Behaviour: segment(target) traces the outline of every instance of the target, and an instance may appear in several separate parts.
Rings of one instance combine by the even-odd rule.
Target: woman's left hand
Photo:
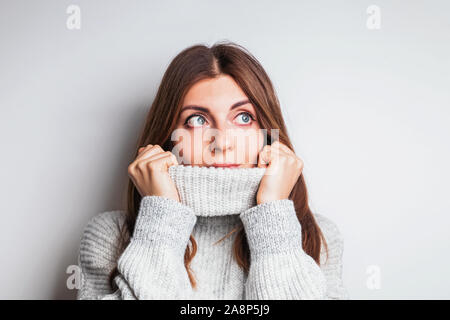
[[[270,145],[265,145],[258,156],[258,167],[266,167],[267,169],[261,181],[257,194],[257,204],[259,204],[274,200],[288,199],[291,192],[302,172],[303,168],[303,161],[288,147],[284,144],[278,141],[276,141]]]

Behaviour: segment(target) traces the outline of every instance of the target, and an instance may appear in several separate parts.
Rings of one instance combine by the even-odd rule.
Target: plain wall
[[[449,254],[450,199],[448,192],[450,154],[448,139],[450,135],[450,4],[446,1],[210,1],[133,1],[91,0],[53,1],[1,0],[0,5],[0,63],[1,215],[0,250],[1,254],[0,299],[73,299],[76,291],[66,289],[66,268],[76,262],[81,233],[88,220],[101,211],[122,209],[127,179],[127,166],[131,162],[138,136],[163,74],[172,58],[184,48],[198,43],[210,45],[221,40],[233,41],[249,49],[263,65],[275,85],[296,152],[305,162],[304,172],[313,211],[324,214],[337,223],[345,238],[344,261],[344,280],[352,299],[450,298]],[[65,25],[69,15],[65,10],[73,4],[81,8],[81,30],[71,30]],[[381,11],[380,29],[369,29],[367,7],[377,5]]]

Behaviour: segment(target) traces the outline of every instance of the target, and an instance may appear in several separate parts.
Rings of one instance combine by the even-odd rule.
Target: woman
[[[241,46],[228,42],[209,47],[197,45],[185,49],[174,58],[165,73],[143,129],[133,161],[128,168],[129,179],[127,209],[100,213],[88,222],[81,240],[79,262],[82,272],[82,284],[77,299],[349,299],[342,281],[343,240],[337,227],[330,219],[310,211],[305,183],[302,173],[303,163],[294,153],[272,83],[259,62]]]

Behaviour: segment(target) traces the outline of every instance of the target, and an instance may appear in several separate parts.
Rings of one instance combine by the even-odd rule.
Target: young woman
[[[82,284],[77,299],[349,299],[342,280],[343,239],[335,223],[320,214],[312,213],[308,205],[307,191],[302,173],[303,163],[293,150],[272,83],[259,62],[244,48],[234,43],[224,42],[211,47],[196,45],[185,49],[174,58],[165,73],[146,120],[133,161],[128,168],[129,179],[126,210],[102,212],[89,221],[82,236],[79,255],[79,265],[82,271]]]

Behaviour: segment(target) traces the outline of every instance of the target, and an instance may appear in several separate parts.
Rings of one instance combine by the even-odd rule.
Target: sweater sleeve
[[[328,248],[328,256],[323,246],[321,250],[321,268],[327,280],[327,288],[326,299],[333,300],[348,300],[350,297],[347,289],[343,282],[343,263],[344,239],[337,225],[330,219],[320,214],[315,214],[316,220],[326,240]]]
[[[325,275],[312,257],[305,253],[302,247],[301,226],[296,215],[293,201],[289,199],[271,201],[257,205],[241,213],[240,217],[243,223],[249,245],[251,260],[250,268],[244,287],[244,300],[288,300],[311,299],[326,299],[326,280]]]
[[[122,252],[118,252],[118,229],[111,227],[111,218],[107,218],[104,214],[93,218],[86,227],[81,242],[79,257],[79,263],[82,273],[82,286],[78,293],[77,299],[137,299],[141,300],[158,299],[189,299],[192,294],[192,289],[184,263],[184,254],[192,231],[197,219],[192,209],[175,200],[158,196],[145,196],[141,200],[133,234],[128,245]],[[113,291],[107,282],[110,271],[117,265],[119,273],[114,280],[117,285],[118,289]]]

